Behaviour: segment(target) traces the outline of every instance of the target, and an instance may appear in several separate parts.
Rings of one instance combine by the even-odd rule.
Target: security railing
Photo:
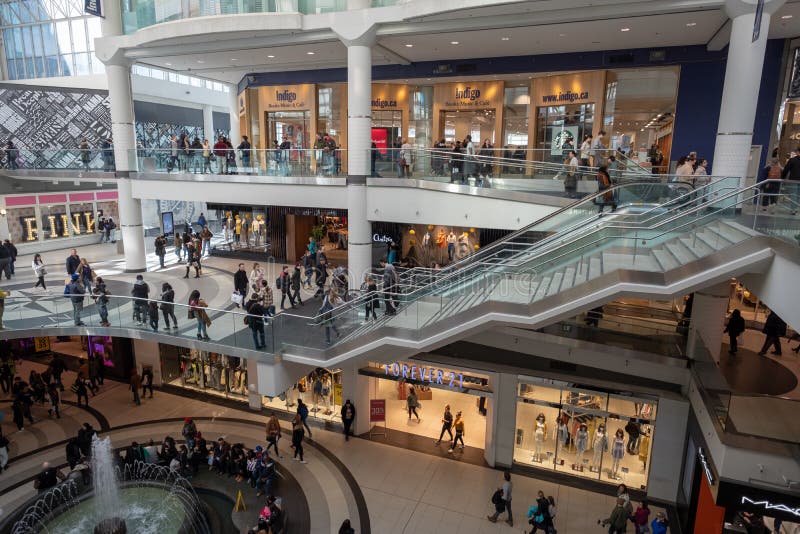
[[[61,170],[81,172],[113,172],[115,168],[115,162],[112,148],[65,149],[61,148],[32,149],[26,148],[0,148],[0,168],[8,171],[25,170]]]

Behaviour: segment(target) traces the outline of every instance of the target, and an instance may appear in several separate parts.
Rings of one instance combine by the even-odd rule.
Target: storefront
[[[342,378],[340,369],[330,369],[318,368],[303,377],[284,393],[275,397],[262,396],[262,406],[266,409],[281,412],[296,413],[299,399],[308,406],[310,418],[325,421],[341,421],[341,409],[344,401],[342,390]]]
[[[358,370],[359,375],[370,377],[370,400],[384,400],[386,409],[386,428],[390,431],[399,431],[436,440],[440,435],[445,406],[449,406],[454,418],[460,411],[464,424],[464,440],[466,446],[483,449],[486,443],[487,427],[486,417],[492,403],[492,389],[489,376],[466,369],[452,369],[415,360],[410,362],[400,361],[383,364],[373,363]],[[420,405],[417,409],[419,418],[409,414],[407,399],[412,388],[416,394]]]
[[[655,430],[658,403],[655,399],[573,387],[564,382],[532,378],[518,383],[516,421],[514,441],[514,462],[570,475],[598,480],[611,484],[624,483],[630,487],[645,490],[647,486],[651,447]]]
[[[670,158],[680,67],[664,66],[555,73],[537,73],[493,76],[452,82],[444,78],[428,83],[421,79],[411,83],[376,82],[372,86],[372,140],[378,151],[375,173],[380,176],[394,176],[396,172],[392,149],[398,149],[404,140],[418,148],[429,148],[442,139],[450,147],[468,135],[478,147],[486,141],[501,155],[510,159],[535,159],[561,162],[565,150],[579,147],[584,136],[607,131],[603,144],[610,150],[621,150],[647,165],[650,150],[656,148],[662,153],[664,170]],[[258,148],[271,148],[286,135],[295,150],[312,147],[317,133],[328,133],[342,150],[347,148],[346,115],[347,84],[343,83],[253,87],[241,95],[249,134]],[[412,156],[412,173],[424,171],[425,158]],[[316,159],[312,154],[306,164],[308,168],[316,168]],[[347,169],[343,150],[343,168]]]
[[[220,353],[163,344],[159,344],[162,383],[183,388],[195,390],[214,395],[248,402],[248,381],[247,360],[239,357],[229,356]]]
[[[97,223],[102,218],[112,218],[118,222],[117,191],[97,191],[92,192],[9,195],[3,197],[5,221],[8,226],[8,236],[17,246],[21,254],[29,252],[46,250],[51,243],[53,248],[67,248],[72,245],[87,244],[99,240]]]

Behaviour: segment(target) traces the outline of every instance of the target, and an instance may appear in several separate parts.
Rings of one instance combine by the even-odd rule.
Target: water
[[[117,476],[113,450],[110,438],[101,439],[94,435],[92,441],[91,471],[93,479],[94,496],[96,510],[101,514],[100,519],[117,516],[120,510],[120,505]]]

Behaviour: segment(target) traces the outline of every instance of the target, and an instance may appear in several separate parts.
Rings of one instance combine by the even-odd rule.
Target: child
[[[150,326],[154,332],[157,332],[159,319],[158,304],[154,299],[149,302],[149,322]]]

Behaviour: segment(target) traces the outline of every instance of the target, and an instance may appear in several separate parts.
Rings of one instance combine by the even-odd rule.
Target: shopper
[[[668,530],[669,523],[664,513],[662,512],[657,512],[655,519],[651,523],[651,530],[652,534],[667,534]]]
[[[258,293],[253,293],[249,301],[246,303],[245,308],[247,315],[244,320],[251,330],[253,338],[255,349],[260,350],[266,348],[265,338],[264,319],[265,311],[260,302]]]
[[[237,307],[243,306],[247,298],[248,280],[247,274],[245,270],[245,263],[239,263],[237,270],[234,274],[233,278],[234,286],[234,290],[240,297],[240,301],[236,302]]]
[[[152,367],[144,367],[142,373],[142,392],[141,397],[145,399],[145,394],[148,389],[150,393],[150,398],[153,398],[153,383],[154,377]]]
[[[80,258],[77,253],[76,249],[72,248],[70,254],[66,260],[66,272],[68,276],[76,273],[81,262]]]
[[[344,427],[344,432],[346,441],[349,440],[349,437],[352,433],[352,425],[354,421],[356,415],[356,411],[354,406],[348,398],[342,407],[341,411],[341,415]]]
[[[137,405],[141,405],[139,394],[139,390],[141,387],[141,378],[137,370],[135,368],[132,372],[130,380],[130,385],[129,389],[132,391],[134,403]]]
[[[95,285],[92,289],[92,296],[98,308],[98,312],[100,316],[100,325],[106,327],[110,326],[108,319],[108,304],[109,300],[108,297],[109,293],[104,282],[103,278],[98,276],[95,280]]]
[[[172,321],[172,329],[177,330],[178,326],[176,317],[174,311],[174,291],[170,284],[165,281],[162,285],[161,292],[159,299],[161,302],[160,306],[165,323],[165,330],[170,330],[170,318]]]
[[[34,481],[34,487],[40,494],[58,485],[62,481],[66,480],[66,476],[59,470],[51,466],[47,461],[42,464],[42,470]]]
[[[36,253],[32,262],[32,267],[34,274],[37,278],[37,281],[33,289],[35,289],[41,285],[44,292],[48,292],[45,282],[45,276],[47,272],[46,268],[40,254]]]
[[[211,325],[211,321],[205,310],[207,306],[206,302],[200,297],[200,292],[197,290],[193,290],[190,295],[188,303],[190,308],[188,314],[188,319],[195,319],[197,323],[197,339],[209,340],[210,339],[207,333],[207,327]]]
[[[625,506],[625,499],[621,498],[617,499],[616,504],[609,517],[601,521],[602,526],[609,525],[608,534],[625,534],[627,523],[630,517],[629,513]]]
[[[92,281],[94,277],[94,273],[86,258],[81,258],[79,267],[77,271],[80,275],[81,280],[85,288],[91,288],[92,284]]]
[[[650,512],[647,500],[642,500],[633,516],[632,521],[635,527],[635,534],[647,534],[649,531],[648,523]]]
[[[291,308],[296,308],[293,297],[290,291],[291,286],[291,282],[288,270],[288,266],[284,265],[280,274],[276,281],[277,288],[280,289],[282,295],[281,300],[281,310],[285,310],[285,301],[288,295]]]
[[[203,225],[201,230],[200,235],[202,241],[202,245],[201,256],[211,256],[211,240],[213,237],[213,232],[205,225]]]
[[[291,291],[290,296],[290,303],[294,298],[294,301],[301,306],[303,306],[303,304],[300,292],[301,286],[301,275],[300,264],[299,262],[295,264],[294,270],[291,275],[290,284]]]
[[[48,387],[47,394],[50,405],[48,411],[48,415],[52,416],[54,411],[56,418],[60,419],[60,414],[59,410],[61,402],[60,395],[58,388],[56,383],[51,383]]]
[[[149,325],[153,332],[157,332],[158,330],[159,313],[158,308],[158,302],[155,300],[149,300],[148,303],[148,312]]]
[[[181,431],[181,435],[183,436],[187,446],[189,449],[193,449],[195,444],[195,439],[197,432],[197,428],[194,422],[191,417],[186,417]]]
[[[166,249],[167,243],[165,235],[160,235],[155,238],[154,244],[155,252],[159,259],[160,266],[162,269],[165,267],[165,263],[164,258],[166,254]]]
[[[449,404],[446,404],[444,410],[442,421],[442,428],[438,440],[436,440],[435,445],[439,445],[441,443],[444,433],[447,432],[449,436],[450,441],[453,442],[453,435],[452,431],[453,419]]]
[[[452,441],[450,448],[449,447],[448,453],[453,453],[455,449],[457,444],[460,442],[459,450],[464,451],[464,442],[463,438],[465,431],[465,425],[462,417],[462,413],[459,411],[456,415],[453,427],[455,431],[455,436]]]
[[[131,296],[134,297],[133,304],[133,310],[134,318],[137,326],[144,325],[147,319],[148,309],[149,288],[148,284],[144,282],[143,275],[138,274],[132,289],[131,290]]]
[[[312,289],[311,279],[314,273],[316,260],[315,255],[310,249],[313,245],[314,251],[316,248],[316,244],[312,238],[309,238],[310,240],[308,247],[310,248],[305,251],[302,261],[305,278],[303,284],[306,289]]]
[[[305,464],[306,462],[303,455],[303,445],[302,445],[304,434],[304,428],[305,422],[298,413],[294,417],[292,421],[292,444],[295,450],[293,459],[297,460],[298,454],[301,463]]]
[[[173,241],[175,249],[174,252],[178,259],[177,263],[182,263],[183,261],[182,255],[183,247],[183,242],[180,233],[176,232]]]
[[[412,387],[410,387],[409,392],[406,398],[408,417],[409,420],[411,420],[412,413],[417,418],[417,422],[420,422],[421,420],[417,412],[417,408],[421,406],[418,399],[415,389]]]
[[[771,346],[775,347],[772,354],[778,356],[782,356],[780,338],[786,335],[787,329],[787,325],[774,311],[770,311],[762,331],[766,337],[763,345],[761,349],[758,353],[759,356],[765,356],[767,349]]]
[[[303,401],[302,399],[298,399],[297,415],[300,415],[302,423],[305,428],[308,432],[309,439],[312,437],[312,433],[308,425],[307,420],[309,413],[308,407]]]
[[[397,298],[396,294],[398,290],[398,282],[399,278],[393,265],[384,258],[380,260],[380,266],[384,269],[383,278],[383,283],[384,299],[386,306],[386,310],[385,315],[396,315],[396,308]]]
[[[491,522],[496,522],[499,515],[505,511],[507,514],[507,518],[506,522],[513,527],[513,518],[511,506],[513,485],[511,481],[511,475],[509,471],[504,471],[504,481],[501,486],[497,490],[493,496],[493,501],[498,500],[495,504],[496,510],[494,514],[486,517]],[[502,503],[502,509],[500,506]],[[500,492],[498,496],[498,491]]]
[[[64,292],[69,294],[73,309],[73,318],[75,326],[83,326],[86,324],[81,321],[81,313],[83,308],[85,289],[77,272],[71,275],[71,281]]]
[[[370,275],[366,275],[364,283],[362,285],[361,289],[365,296],[365,315],[364,324],[368,324],[370,320],[370,315],[372,316],[372,320],[377,320],[376,309],[379,309],[380,305],[377,289],[377,285],[374,278]]]
[[[335,323],[336,319],[335,315],[337,307],[341,305],[342,302],[337,293],[334,289],[330,289],[324,298],[321,306],[317,314],[320,318],[321,323],[325,329],[325,341],[326,345],[331,345],[331,329],[335,334],[338,339],[341,335]]]
[[[279,458],[282,458],[279,453],[278,446],[278,441],[281,439],[282,435],[280,424],[276,414],[272,411],[266,425],[266,429],[267,453],[270,448],[274,447],[275,453]]]
[[[729,337],[729,354],[734,355],[738,352],[738,346],[737,339],[745,330],[745,322],[741,314],[740,310],[736,309],[732,312],[725,329],[723,333],[727,333]]]
[[[72,388],[75,392],[77,397],[77,404],[79,408],[81,405],[81,398],[85,399],[85,402],[87,409],[89,405],[88,398],[88,388],[84,377],[79,374],[76,379]]]

